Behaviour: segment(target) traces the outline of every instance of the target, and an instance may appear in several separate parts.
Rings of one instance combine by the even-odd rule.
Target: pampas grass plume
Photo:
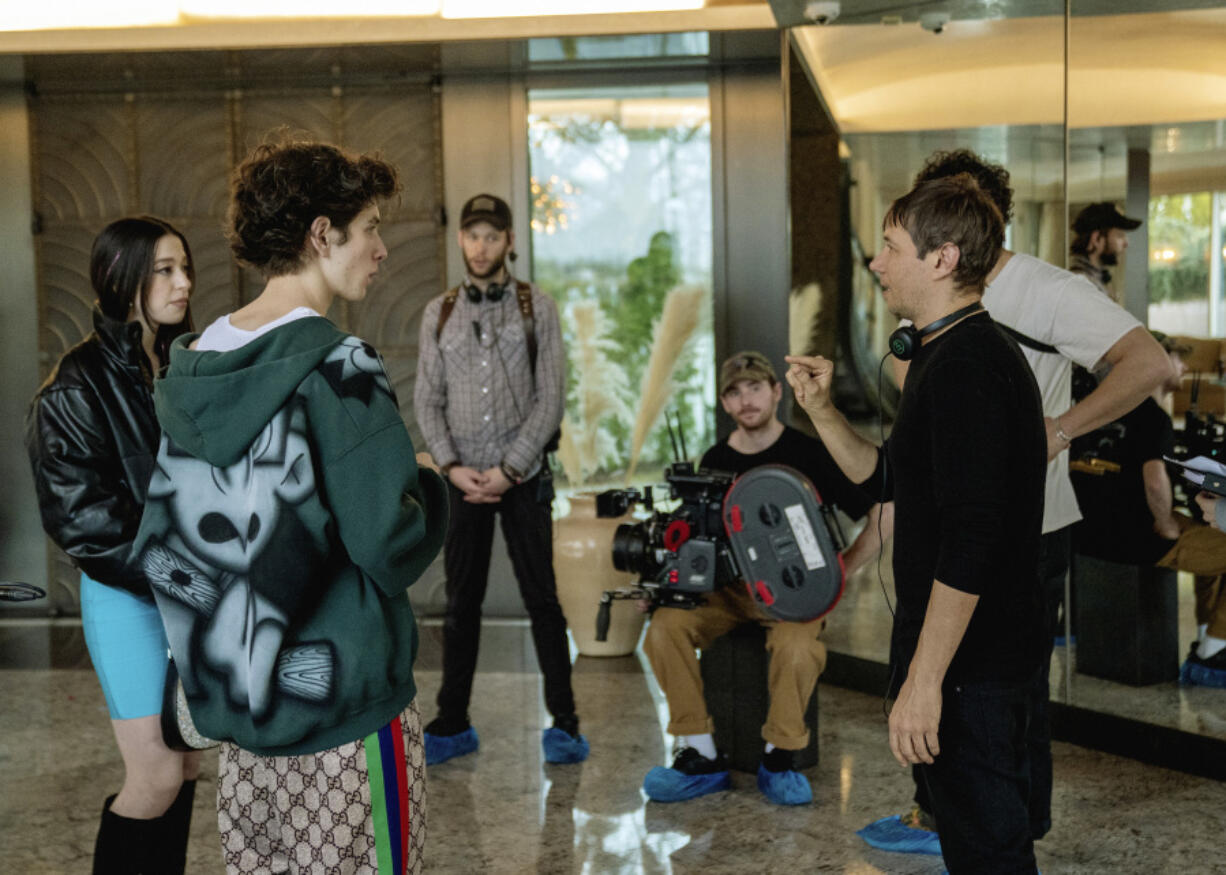
[[[606,456],[614,455],[614,441],[601,427],[601,421],[610,416],[628,420],[631,414],[626,399],[628,392],[628,378],[623,367],[616,359],[617,347],[610,337],[611,323],[596,302],[588,301],[573,305],[570,314],[575,331],[575,340],[571,349],[571,360],[576,379],[575,392],[579,422],[563,424],[563,444],[559,446],[559,455],[569,482],[577,486],[598,469]]]
[[[666,297],[661,315],[654,328],[651,352],[647,368],[643,376],[640,393],[640,405],[633,429],[630,464],[627,471],[627,483],[634,474],[643,445],[649,432],[656,422],[675,389],[672,377],[683,350],[698,324],[702,302],[707,290],[697,286],[678,286],[670,291]]]

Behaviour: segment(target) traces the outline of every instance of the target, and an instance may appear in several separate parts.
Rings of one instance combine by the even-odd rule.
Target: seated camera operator
[[[1163,456],[1171,453],[1175,435],[1170,417],[1158,403],[1177,388],[1186,369],[1181,356],[1191,350],[1156,330],[1153,334],[1170,357],[1175,372],[1134,410],[1101,431],[1077,440],[1077,449],[1093,449],[1120,465],[1119,474],[1077,475],[1074,481],[1085,516],[1074,533],[1078,552],[1111,561],[1155,565],[1195,573],[1197,635],[1181,673],[1183,682],[1226,687],[1226,603],[1220,578],[1226,571],[1226,538],[1215,515],[1220,499],[1205,492],[1195,498],[1210,526],[1201,525],[1174,509],[1173,489]]]
[[[696,650],[703,649],[740,624],[752,621],[766,627],[770,657],[770,709],[761,734],[766,742],[757,784],[770,801],[780,804],[805,804],[813,799],[807,778],[792,769],[792,751],[806,748],[810,737],[803,716],[826,659],[825,645],[817,638],[825,622],[798,623],[767,619],[741,583],[717,589],[697,608],[660,607],[653,615],[643,647],[668,701],[671,716],[668,731],[676,737],[678,750],[671,768],[654,767],[644,779],[644,789],[655,802],[681,801],[730,787],[727,760],[715,749],[711,720],[705,705]],[[730,357],[721,367],[719,386],[722,407],[736,422],[736,430],[704,454],[700,468],[740,474],[764,464],[784,464],[803,472],[813,483],[824,502],[835,505],[856,520],[869,514],[864,530],[843,556],[848,576],[879,550],[882,537],[889,535],[891,517],[844,476],[820,441],[782,423],[776,414],[783,390],[767,357],[749,350]]]

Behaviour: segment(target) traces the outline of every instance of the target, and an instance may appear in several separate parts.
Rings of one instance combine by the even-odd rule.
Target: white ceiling
[[[1035,17],[951,22],[939,35],[924,30],[917,24],[807,26],[793,29],[796,43],[841,130],[846,133],[961,128],[999,124],[1061,124],[1064,119],[1064,17]],[[1069,24],[1069,126],[1092,127],[1165,124],[1226,118],[1226,9],[1215,9],[1074,18]]]

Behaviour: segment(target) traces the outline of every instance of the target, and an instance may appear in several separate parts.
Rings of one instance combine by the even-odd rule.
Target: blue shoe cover
[[[937,855],[942,853],[939,838],[936,832],[910,827],[902,823],[900,815],[894,815],[875,821],[856,832],[866,843],[875,848],[892,852]]]
[[[427,766],[437,765],[448,760],[474,752],[478,749],[479,742],[475,728],[471,727],[458,734],[449,736],[439,736],[424,732],[424,740]]]
[[[1226,688],[1226,670],[1212,668],[1194,661],[1188,660],[1181,665],[1179,683],[1186,686],[1201,686],[1217,688]]]
[[[813,798],[811,787],[807,779],[801,774],[793,770],[774,772],[768,770],[760,763],[757,775],[757,785],[770,802],[781,805],[799,805],[811,803]]]
[[[724,770],[708,774],[688,775],[675,769],[658,766],[652,768],[644,778],[643,789],[651,800],[659,802],[675,802],[687,800],[731,788],[730,771]]]
[[[546,761],[555,764],[570,764],[582,762],[588,758],[590,747],[585,737],[581,734],[576,738],[565,731],[556,727],[552,727],[544,731],[542,739],[542,744]]]

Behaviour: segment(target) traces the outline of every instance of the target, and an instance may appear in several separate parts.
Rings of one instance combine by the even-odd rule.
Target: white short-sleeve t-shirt
[[[223,352],[237,349],[265,333],[275,328],[301,318],[317,317],[321,314],[308,307],[303,306],[295,308],[284,315],[253,330],[240,329],[232,325],[228,314],[218,318],[205,329],[197,340],[195,348],[201,351],[218,351]]]
[[[1115,342],[1141,324],[1128,312],[1097,290],[1088,280],[1028,255],[1014,253],[984,293],[983,302],[993,319],[1033,339],[1055,347],[1060,354],[1045,353],[1018,344],[1036,376],[1045,416],[1056,417],[1071,407],[1071,363],[1076,363],[1092,371]],[[1045,534],[1063,528],[1081,519],[1068,471],[1069,460],[1067,449],[1049,463],[1046,477],[1045,506],[1042,530]]]

